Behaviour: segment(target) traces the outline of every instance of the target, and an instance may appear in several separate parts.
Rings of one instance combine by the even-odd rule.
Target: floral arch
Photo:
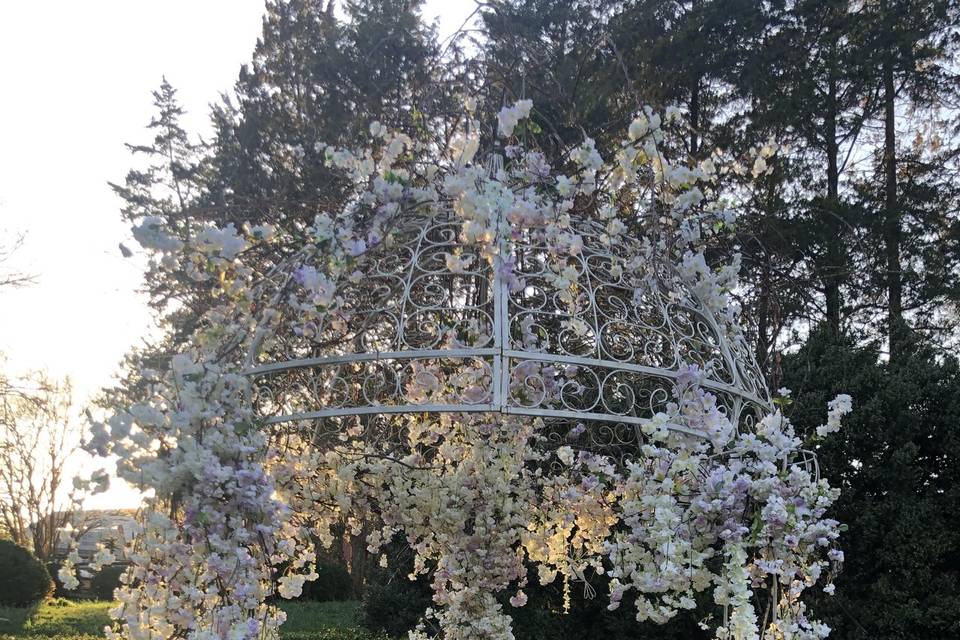
[[[90,450],[119,455],[118,474],[156,491],[116,615],[116,633],[129,637],[274,637],[284,615],[267,601],[274,592],[293,598],[316,573],[313,539],[330,543],[334,526],[365,534],[371,552],[401,534],[416,555],[415,573],[430,577],[436,605],[410,637],[426,637],[427,622],[437,624],[446,638],[511,638],[509,608],[523,606],[529,581],[570,583],[596,574],[608,583],[611,610],[631,601],[639,619],[664,623],[706,593],[716,606],[716,638],[819,638],[830,630],[806,616],[800,593],[818,583],[827,584],[841,563],[839,524],[824,515],[838,493],[818,476],[815,459],[773,404],[740,330],[727,292],[734,288],[738,265],[708,267],[703,249],[736,220],[718,196],[720,156],[692,165],[669,161],[668,126],[679,126],[676,109],[660,116],[647,107],[636,116],[616,157],[605,163],[589,138],[556,170],[517,136],[533,105],[524,100],[499,112],[502,155],[474,163],[480,140],[469,100],[465,127],[446,146],[426,146],[373,123],[371,148],[355,151],[326,147],[327,162],[356,185],[340,211],[319,212],[311,229],[295,237],[268,227],[207,229],[185,247],[152,218],[134,230],[140,243],[217,290],[223,303],[210,311],[191,351],[174,357],[170,373],[155,380],[152,399],[95,426]],[[832,403],[819,437],[837,429],[850,400],[842,396]],[[273,242],[284,257],[274,262],[246,258],[253,246]],[[751,161],[756,175],[776,149],[768,144]]]

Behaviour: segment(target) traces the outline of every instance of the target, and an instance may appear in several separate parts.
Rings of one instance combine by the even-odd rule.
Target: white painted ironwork
[[[248,374],[254,378],[256,408],[267,423],[326,421],[334,431],[353,418],[381,424],[384,417],[399,414],[496,412],[543,417],[564,432],[581,423],[592,425],[589,438],[599,447],[641,443],[638,427],[672,402],[674,381],[692,364],[702,369],[701,386],[716,397],[718,407],[739,427],[748,427],[770,408],[767,390],[749,348],[741,337],[732,338],[682,278],[654,258],[641,240],[622,236],[612,243],[599,222],[573,218],[569,230],[583,239],[583,250],[560,256],[550,250],[544,230],[524,228],[499,245],[501,254],[488,258],[489,247],[461,242],[461,219],[452,214],[401,218],[382,243],[362,256],[353,274],[338,284],[336,310],[305,324],[296,302],[297,270],[325,259],[314,252],[301,253],[286,266],[288,273],[275,285],[280,316],[272,318],[269,336],[257,338],[248,359]],[[556,285],[562,268],[576,271],[576,286]],[[458,257],[456,271],[447,266],[451,255]]]

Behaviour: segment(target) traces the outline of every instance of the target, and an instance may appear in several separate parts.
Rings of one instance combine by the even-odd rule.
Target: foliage
[[[347,631],[358,627],[359,601],[334,601],[320,602],[299,600],[301,601],[283,601],[279,603],[280,607],[287,615],[287,620],[282,628],[282,634],[285,638],[289,634],[307,635],[315,632],[328,630]]]
[[[126,569],[126,565],[111,564],[96,572],[91,580],[90,591],[91,595],[99,600],[105,600],[112,601],[114,598],[114,590],[121,586],[120,579]]]
[[[797,343],[797,323],[827,321],[836,334],[851,325],[876,337],[889,335],[890,317],[905,317],[911,330],[944,345],[957,336],[956,310],[960,211],[955,184],[959,168],[955,104],[958,86],[950,63],[958,45],[954,33],[960,18],[956,4],[940,0],[893,0],[865,3],[820,0],[780,3],[739,1],[589,0],[518,0],[497,3],[484,13],[484,55],[492,86],[512,97],[534,97],[544,133],[540,140],[550,162],[558,161],[582,129],[596,131],[598,148],[605,152],[618,144],[617,128],[629,121],[634,95],[655,106],[679,105],[690,128],[685,148],[695,157],[706,158],[716,149],[743,151],[773,138],[790,151],[780,155],[772,174],[741,187],[749,192],[739,218],[736,242],[724,249],[743,253],[743,288],[738,294],[750,319],[759,361],[777,388],[777,359],[784,343]],[[885,74],[892,76],[892,91],[885,90]]]
[[[370,577],[364,591],[360,613],[362,625],[368,629],[384,633],[394,638],[405,637],[408,633],[422,618],[425,612],[432,604],[432,592],[428,579],[422,576],[413,581],[408,578],[414,568],[412,552],[398,536],[387,548],[390,560],[388,567],[375,570]]]
[[[323,629],[318,631],[300,632],[282,632],[280,637],[284,640],[386,640],[386,636],[357,628],[351,628],[347,629]]]
[[[103,628],[110,622],[108,610],[113,604],[105,602],[76,602],[56,597],[32,608],[0,608],[0,635],[16,637],[103,637]]]
[[[414,628],[421,619],[432,602],[429,587],[426,581],[414,582],[403,580],[392,583],[368,585],[364,592],[362,612],[362,623],[365,628],[382,632],[394,638],[406,637],[410,629]]]
[[[317,566],[318,579],[304,585],[302,599],[320,602],[341,601],[353,600],[353,583],[350,573],[340,563],[320,561]]]
[[[0,605],[25,607],[38,603],[53,593],[54,585],[43,564],[26,549],[8,540],[0,540],[0,601]]]
[[[666,625],[637,622],[635,613],[624,606],[613,611],[608,610],[608,581],[597,575],[589,575],[588,586],[580,583],[573,584],[574,595],[568,611],[564,610],[563,588],[557,584],[541,585],[534,581],[525,590],[529,598],[523,607],[510,609],[514,636],[519,640],[565,640],[571,638],[586,640],[622,639],[655,640],[707,639],[710,634],[697,624],[704,615],[686,611]],[[394,638],[406,637],[409,629],[415,626],[432,602],[429,581],[422,577],[415,581],[406,579],[407,571],[395,569],[379,573],[365,591],[362,607],[363,627],[379,630]],[[508,599],[503,596],[501,603],[507,607]]]
[[[960,372],[956,358],[937,358],[923,345],[913,345],[909,354],[893,363],[878,361],[876,346],[859,347],[849,340],[837,342],[818,331],[798,353],[784,360],[785,382],[795,390],[792,418],[799,427],[809,429],[816,424],[818,403],[841,387],[853,393],[857,401],[841,435],[823,442],[818,449],[821,471],[840,482],[842,493],[834,508],[835,517],[850,525],[844,537],[844,570],[838,578],[836,596],[815,600],[815,610],[835,629],[833,637],[857,640],[882,637],[949,638],[960,633],[960,529],[956,526],[960,505]]]
[[[447,127],[443,116],[456,107],[452,96],[464,83],[457,47],[448,43],[444,65],[440,65],[436,33],[419,18],[421,0],[355,1],[345,4],[346,21],[336,19],[332,3],[309,0],[273,0],[267,3],[262,32],[249,63],[241,68],[231,97],[212,108],[214,135],[206,147],[181,127],[182,110],[173,87],[164,79],[154,96],[155,113],[147,127],[153,138],[146,144],[128,144],[136,163],[123,182],[111,185],[123,202],[122,217],[144,229],[159,224],[171,234],[170,242],[187,242],[206,225],[225,226],[232,223],[237,230],[265,224],[292,231],[308,225],[319,210],[335,205],[349,185],[323,161],[323,144],[351,145],[362,139],[371,120],[381,121],[419,140],[432,128]],[[122,387],[105,391],[99,402],[115,409],[139,398],[149,383],[142,370],[166,371],[172,354],[180,350],[196,329],[201,315],[215,304],[215,292],[183,271],[152,261],[145,277],[152,304],[168,333],[156,343],[129,353],[124,368],[127,374]],[[282,244],[264,244],[260,258],[266,263],[285,254]]]

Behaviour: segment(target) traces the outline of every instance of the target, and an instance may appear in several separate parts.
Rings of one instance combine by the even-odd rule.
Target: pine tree
[[[180,122],[184,112],[177,99],[175,90],[164,76],[158,89],[153,92],[153,102],[156,112],[146,129],[155,135],[150,144],[126,144],[128,149],[136,158],[145,160],[146,166],[129,170],[123,185],[110,183],[113,191],[125,201],[121,211],[125,221],[136,222],[146,216],[163,216],[170,231],[189,239],[191,223],[185,212],[201,187],[201,162],[202,146],[192,142]]]
[[[268,3],[262,35],[257,44],[251,64],[243,67],[236,85],[236,103],[226,100],[214,110],[215,135],[211,185],[205,196],[205,204],[219,211],[210,218],[220,223],[266,222],[300,228],[321,211],[335,207],[346,185],[324,165],[323,145],[354,146],[368,139],[368,125],[375,120],[420,139],[427,133],[426,123],[436,112],[448,110],[456,84],[440,74],[435,32],[420,21],[420,2],[347,2],[345,23],[335,18],[332,1],[325,4],[311,0],[278,0]]]
[[[951,109],[960,93],[952,67],[951,48],[957,9],[945,0],[882,0],[870,6],[870,27],[867,38],[872,56],[873,74],[883,111],[878,116],[883,141],[877,141],[872,181],[883,187],[880,193],[867,192],[866,207],[874,211],[873,243],[879,254],[870,267],[882,276],[876,285],[884,293],[886,334],[890,358],[895,359],[903,354],[903,344],[908,341],[910,316],[939,298],[956,296],[954,290],[932,286],[935,280],[944,282],[957,273],[957,264],[949,256],[956,256],[957,247],[939,232],[957,226],[955,188],[946,169],[957,156],[956,144],[945,147],[939,140],[943,126],[930,129],[931,120],[937,120],[943,107]],[[939,241],[935,257],[917,251],[910,237]],[[932,200],[941,211],[953,211],[953,216],[934,216],[932,221],[922,214]],[[930,325],[921,317],[916,321]]]
[[[110,183],[111,188],[123,201],[121,213],[124,220],[137,225],[149,216],[158,217],[166,229],[186,243],[196,231],[197,219],[191,209],[204,186],[203,145],[191,141],[181,122],[184,111],[177,99],[175,90],[164,76],[158,89],[153,92],[155,113],[146,128],[154,136],[149,144],[126,144],[139,166],[128,171],[123,184]],[[182,301],[181,289],[189,284],[189,280],[160,267],[158,263],[151,261],[145,279],[152,306],[161,314],[172,313],[171,302]]]
[[[333,1],[275,0],[269,2],[251,64],[241,67],[233,98],[225,97],[213,110],[214,135],[206,147],[191,143],[179,120],[183,113],[168,82],[155,93],[157,113],[148,127],[156,136],[151,145],[129,145],[133,153],[148,160],[147,168],[131,170],[124,184],[112,186],[124,200],[123,217],[131,222],[156,215],[183,241],[204,226],[275,224],[293,233],[301,232],[319,212],[338,209],[346,184],[324,164],[323,145],[353,146],[369,138],[368,124],[377,119],[416,138],[434,134],[428,124],[450,109],[463,85],[457,63],[444,70],[436,58],[440,55],[434,30],[420,21],[420,2],[353,2],[346,4],[347,22],[336,18]],[[215,303],[210,287],[194,281],[184,268],[173,270],[151,266],[144,278],[164,334],[156,343],[134,351],[126,358],[124,383],[101,396],[103,405],[133,398],[146,386],[138,371],[142,366],[162,372],[195,329],[203,313]],[[258,246],[260,254],[247,259],[272,263],[284,258],[282,245]]]
[[[955,524],[960,508],[960,373],[956,358],[944,358],[914,341],[895,362],[880,362],[877,341],[858,348],[851,337],[838,340],[827,331],[816,332],[800,351],[784,359],[784,384],[792,389],[794,401],[787,411],[792,421],[805,436],[823,422],[826,402],[842,391],[854,397],[854,409],[839,433],[830,435],[816,450],[821,473],[842,490],[832,516],[850,527],[840,540],[845,554],[844,568],[836,581],[836,595],[815,595],[812,610],[832,628],[831,638],[862,640],[877,638],[953,638],[960,628],[960,531]]]

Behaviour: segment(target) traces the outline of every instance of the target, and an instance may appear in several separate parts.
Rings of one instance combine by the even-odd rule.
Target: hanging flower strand
[[[597,345],[602,326],[583,312],[595,272],[629,293],[635,309],[657,294],[698,320],[668,317],[656,331],[677,331],[680,346],[713,331],[731,359],[749,360],[728,293],[735,288],[739,261],[715,269],[704,259],[704,247],[735,224],[735,215],[717,199],[720,157],[694,164],[669,160],[669,128],[679,120],[679,110],[641,109],[612,161],[607,163],[589,138],[571,152],[562,172],[514,137],[534,106],[526,99],[500,110],[497,127],[507,143],[503,166],[480,166],[472,101],[464,129],[441,151],[372,123],[370,149],[350,150],[318,145],[329,165],[356,186],[339,211],[322,211],[301,238],[265,226],[201,230],[186,246],[151,218],[134,230],[140,244],[217,290],[221,302],[207,313],[190,350],[176,356],[148,399],[94,426],[89,450],[118,457],[117,475],[153,492],[119,597],[110,638],[276,638],[284,617],[270,597],[295,598],[317,574],[314,538],[329,546],[340,528],[367,537],[368,550],[376,555],[399,534],[416,554],[413,573],[431,580],[435,603],[411,638],[427,638],[428,623],[436,623],[448,640],[512,639],[510,609],[526,605],[528,584],[562,582],[568,600],[572,583],[600,574],[609,582],[609,609],[633,605],[637,619],[665,623],[709,594],[718,609],[716,639],[823,638],[830,629],[808,618],[799,596],[810,587],[826,585],[841,565],[840,524],[826,515],[839,492],[818,476],[789,420],[763,400],[762,381],[741,390],[753,405],[732,411],[714,377],[722,362],[678,361],[650,392],[651,415],[635,422],[638,439],[629,446],[594,449],[584,443],[603,427],[575,419],[561,431],[551,417],[478,410],[506,397],[521,407],[571,407],[598,385],[611,412],[645,392],[633,382],[592,381],[587,364],[532,357],[504,372],[480,357],[460,357],[456,368],[436,355],[415,358],[398,370],[374,359],[377,373],[356,384],[346,365],[286,396],[246,375],[258,363],[326,351],[339,357],[358,344],[371,353],[389,353],[398,338],[356,310],[355,292],[364,285],[394,314],[391,273],[369,271],[374,255],[406,264],[402,235],[413,219],[443,219],[418,241],[440,247],[418,266],[427,282],[471,282],[489,273],[510,300],[550,299],[552,321],[527,312],[510,336],[531,353],[546,353],[558,343],[584,349]],[[423,286],[422,317],[400,316],[405,339],[428,345],[430,353],[487,348],[503,338],[485,317],[483,288],[457,290]],[[469,406],[471,411],[384,412],[378,419],[348,419],[343,408],[361,400],[375,408],[393,401],[434,407]],[[308,398],[330,421],[301,419],[281,430],[261,411]],[[263,268],[249,249],[267,241],[300,247],[286,263]],[[828,436],[852,408],[849,396],[838,396],[817,435]],[[768,170],[776,145],[765,145],[748,164],[758,174]],[[631,346],[598,346],[628,362]],[[770,594],[766,614],[753,606],[761,590]],[[472,309],[450,321],[436,309]],[[695,348],[678,349],[677,361],[696,357]],[[523,246],[542,246],[534,265]]]

